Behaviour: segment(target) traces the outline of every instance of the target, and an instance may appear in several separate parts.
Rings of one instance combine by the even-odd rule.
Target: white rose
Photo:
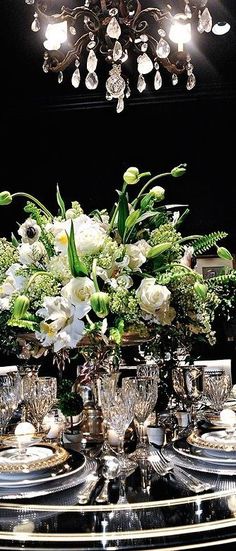
[[[168,302],[171,294],[167,287],[157,284],[155,278],[146,278],[142,280],[142,281],[139,287],[136,292],[136,295],[141,309],[145,312],[155,315],[156,311],[160,309],[164,304]]]
[[[90,299],[91,295],[95,292],[95,289],[93,281],[87,277],[78,277],[70,280],[70,281],[67,285],[63,287],[61,292],[62,296],[68,300],[69,302],[77,307],[77,314],[80,319],[89,312],[91,308],[90,303]]]
[[[141,265],[142,266],[146,261],[147,253],[150,248],[151,248],[149,244],[143,239],[133,244],[128,244],[126,247],[126,251],[129,257],[129,267],[134,271],[138,271]]]
[[[96,222],[91,221],[82,225],[79,231],[75,236],[76,245],[78,252],[82,255],[90,255],[95,254],[100,251],[103,245],[106,234],[105,230]]]

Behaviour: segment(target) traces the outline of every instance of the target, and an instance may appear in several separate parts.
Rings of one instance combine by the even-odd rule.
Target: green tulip
[[[129,167],[123,175],[124,182],[128,185],[132,185],[137,183],[139,180],[139,172],[138,168],[134,167]]]
[[[17,297],[15,301],[13,311],[13,316],[11,316],[15,319],[23,319],[29,307],[30,302],[27,296],[23,295],[21,295]]]
[[[159,186],[154,186],[150,191],[149,193],[154,197],[156,201],[162,201],[164,199],[165,195],[165,189],[163,187]]]
[[[171,175],[174,177],[180,177],[185,174],[186,170],[186,164],[181,164],[176,167],[174,167],[171,171]]]
[[[104,292],[99,291],[94,293],[93,293],[90,299],[91,306],[93,310],[99,318],[104,318],[108,315],[109,311],[109,296],[108,294]]]
[[[3,205],[9,205],[12,201],[12,195],[7,191],[4,191],[0,192],[0,206]]]
[[[229,250],[224,247],[218,247],[217,249],[217,253],[218,257],[223,259],[226,260],[233,260],[233,258]]]
[[[194,290],[199,297],[204,300],[206,299],[208,288],[206,284],[201,283],[198,281],[197,280],[194,284]]]

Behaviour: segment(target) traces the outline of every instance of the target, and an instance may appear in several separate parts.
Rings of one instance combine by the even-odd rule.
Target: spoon
[[[102,470],[102,474],[105,480],[104,484],[102,489],[96,498],[96,502],[98,503],[102,503],[109,502],[109,498],[108,491],[109,481],[117,477],[119,473],[120,469],[120,464],[119,460],[115,457],[110,455],[106,455],[105,457],[104,455],[104,462]]]

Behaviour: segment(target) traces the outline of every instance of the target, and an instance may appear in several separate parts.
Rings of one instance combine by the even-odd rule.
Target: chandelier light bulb
[[[183,45],[191,40],[191,24],[185,14],[178,14],[174,16],[174,20],[171,26],[169,34],[169,37],[173,42],[178,44],[178,51],[183,51]]]
[[[48,24],[47,27],[45,34],[48,43],[56,44],[58,43],[62,44],[63,43],[67,40],[67,23],[68,22],[64,21],[63,22],[52,24]],[[44,46],[49,50],[50,49],[47,45],[46,47],[44,42]],[[60,45],[59,48],[51,48],[54,49],[60,49]]]

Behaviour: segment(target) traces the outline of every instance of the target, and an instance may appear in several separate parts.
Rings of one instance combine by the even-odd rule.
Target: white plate
[[[0,479],[0,488],[17,488],[26,487],[34,485],[43,484],[57,480],[62,480],[69,476],[73,474],[78,474],[85,467],[86,463],[86,459],[81,453],[77,452],[70,451],[70,457],[66,462],[61,465],[59,465],[50,471],[50,473],[42,473],[35,478],[23,478],[16,480],[12,480]]]
[[[173,448],[177,454],[186,458],[190,459],[196,463],[202,462],[207,463],[210,465],[215,465],[219,467],[219,468],[223,467],[236,469],[236,458],[230,458],[232,457],[224,458],[220,459],[219,457],[215,457],[213,456],[209,457],[204,454],[202,449],[190,449],[190,445],[184,440],[180,440],[182,441],[177,441],[173,443]]]

